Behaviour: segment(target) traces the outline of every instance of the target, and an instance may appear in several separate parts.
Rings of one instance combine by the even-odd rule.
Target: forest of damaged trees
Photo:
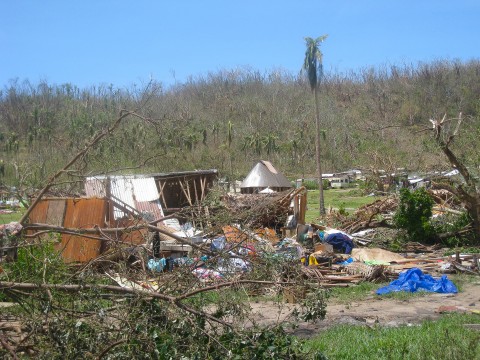
[[[114,171],[150,173],[207,168],[217,168],[222,176],[232,179],[243,179],[256,159],[268,159],[289,176],[314,176],[315,131],[313,99],[305,77],[278,71],[263,74],[248,68],[209,74],[166,89],[161,84],[153,83],[122,89],[104,85],[81,89],[72,84],[31,83],[27,80],[13,80],[0,91],[0,174],[2,183],[23,188],[38,188],[57,169],[81,149],[92,135],[112,122],[118,115],[119,109],[139,109],[143,118],[128,119],[120,124],[119,129],[86,155],[76,167],[82,174]],[[439,61],[426,64],[372,68],[348,74],[326,74],[320,89],[320,103],[323,138],[322,165],[325,173],[346,170],[350,168],[393,170],[398,167],[413,170],[445,170],[451,168],[445,156],[436,147],[430,132],[424,131],[430,127],[429,119],[457,116],[462,111],[464,120],[454,145],[458,155],[476,176],[480,159],[476,150],[480,131],[480,62]],[[77,180],[73,175],[69,186]]]

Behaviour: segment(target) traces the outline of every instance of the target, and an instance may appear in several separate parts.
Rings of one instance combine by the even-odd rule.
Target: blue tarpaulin
[[[456,287],[452,281],[448,280],[447,276],[443,275],[440,279],[436,279],[429,275],[424,273],[418,268],[413,268],[401,273],[400,274],[398,279],[391,282],[388,286],[378,289],[376,293],[379,295],[387,294],[391,292],[397,292],[401,291],[410,292],[423,291],[441,293],[457,293],[458,291]]]
[[[327,234],[326,235],[323,240],[324,242],[329,244],[333,246],[334,250],[339,251],[340,251],[345,254],[349,254],[351,253],[354,246],[353,242],[348,235],[345,234],[341,232],[337,232],[333,233]]]

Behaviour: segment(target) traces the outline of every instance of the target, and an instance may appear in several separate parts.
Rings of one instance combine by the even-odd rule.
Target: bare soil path
[[[327,307],[327,314],[325,320],[314,323],[298,323],[298,328],[294,330],[294,334],[308,337],[316,334],[335,325],[344,324],[372,326],[376,324],[384,326],[414,325],[426,320],[433,320],[439,318],[442,313],[454,311],[459,312],[480,312],[480,279],[464,285],[462,291],[457,294],[436,294],[436,293],[413,296],[403,300],[391,297],[380,296],[373,294],[360,301],[357,300],[349,303],[336,304],[334,299],[329,299]],[[286,321],[289,313],[294,309],[295,305],[285,304],[280,312],[273,302],[260,302],[250,304],[259,324],[270,325]]]

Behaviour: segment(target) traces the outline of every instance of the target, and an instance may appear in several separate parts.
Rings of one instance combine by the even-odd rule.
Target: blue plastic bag
[[[339,265],[346,266],[347,266],[355,261],[354,258],[351,257],[346,260],[341,262],[336,263]]]
[[[212,238],[211,247],[211,251],[215,252],[216,251],[221,251],[225,248],[226,244],[226,237],[224,236],[220,236],[213,239]]]
[[[377,290],[376,294],[380,295],[387,294],[391,292],[397,292],[401,291],[410,292],[423,291],[441,293],[459,293],[453,282],[449,280],[445,274],[440,279],[436,279],[429,275],[424,273],[418,268],[413,268],[399,274],[399,278],[393,281],[387,286]]]
[[[166,266],[166,260],[165,258],[157,259],[153,259],[153,258],[148,261],[147,266],[149,270],[158,272],[162,272],[163,270]]]

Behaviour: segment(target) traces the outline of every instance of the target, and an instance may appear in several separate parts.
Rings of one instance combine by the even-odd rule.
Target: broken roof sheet
[[[121,175],[119,176],[100,176],[87,178],[85,182],[85,189],[87,196],[110,197],[107,193],[107,184],[109,183],[111,196],[114,201],[118,200],[141,213],[146,215],[153,220],[164,217],[163,211],[160,203],[158,191],[156,183],[152,176],[132,175]],[[127,216],[121,209],[115,207],[114,214],[115,220]]]
[[[240,187],[243,188],[260,188],[264,187],[277,188],[291,188],[292,186],[289,180],[269,162],[264,160],[258,162],[243,181]]]

